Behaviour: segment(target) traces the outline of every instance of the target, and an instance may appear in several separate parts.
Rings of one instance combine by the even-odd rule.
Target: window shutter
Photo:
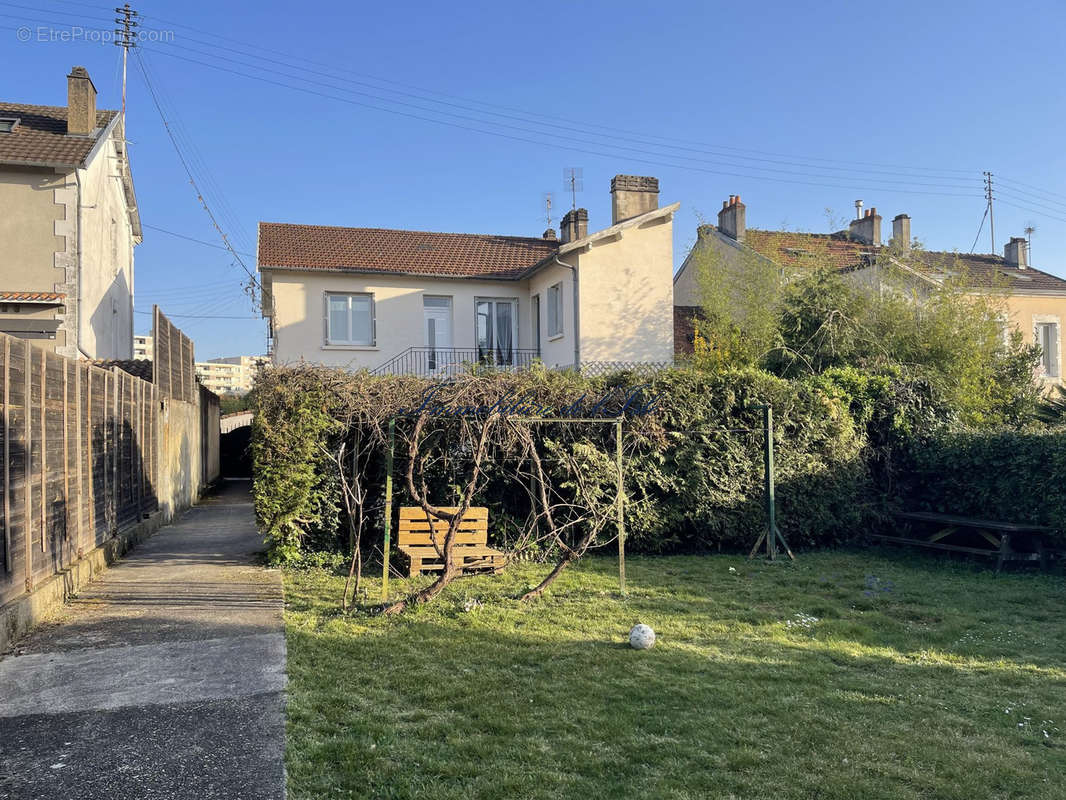
[[[1056,323],[1052,323],[1047,326],[1049,342],[1048,344],[1049,360],[1049,375],[1053,377],[1059,377],[1060,373],[1059,366],[1059,325]]]
[[[370,297],[371,333],[371,338],[370,345],[376,347],[376,302],[374,297],[372,294]]]
[[[329,294],[324,292],[323,295],[323,345],[329,345],[329,320],[330,316],[329,311]]]

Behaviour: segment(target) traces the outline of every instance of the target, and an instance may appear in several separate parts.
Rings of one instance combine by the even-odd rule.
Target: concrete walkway
[[[90,586],[51,623],[31,634],[0,662],[0,798],[55,798],[64,800],[136,798],[255,799],[284,797],[284,727],[285,649],[280,575],[254,564],[253,553],[263,547],[254,525],[247,482],[233,482],[151,538]]]

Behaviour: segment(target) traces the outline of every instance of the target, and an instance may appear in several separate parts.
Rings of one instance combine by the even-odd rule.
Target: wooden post
[[[767,540],[767,555],[771,561],[776,559],[777,547],[776,524],[776,505],[773,462],[773,423],[772,408],[768,403],[764,409],[764,461],[766,496],[766,509],[768,521]]]
[[[390,551],[392,508],[393,482],[392,478],[395,442],[395,418],[389,418],[389,446],[386,459],[386,488],[382,576],[382,603],[388,602],[388,588]]]
[[[620,417],[616,423],[616,456],[617,478],[617,496],[616,500],[617,516],[618,560],[620,593],[626,595],[625,548],[624,501],[623,450],[623,428],[622,421]]]
[[[64,358],[61,362],[63,367],[63,472],[64,490],[63,501],[65,509],[63,539],[69,541],[70,536],[70,517],[69,510],[70,506],[69,475],[69,433],[68,429],[69,421],[69,364]]]
[[[46,449],[47,442],[46,427],[46,385],[47,351],[42,350],[41,355],[40,385],[41,391],[40,403],[41,435],[40,449],[41,457],[41,491],[40,496],[41,526],[41,552],[47,552],[47,515],[46,496],[47,492]]]
[[[27,341],[23,341],[25,369],[24,376],[25,392],[23,405],[24,409],[25,441],[24,472],[24,500],[25,504],[24,523],[25,583],[27,592],[32,591],[33,582],[32,539],[32,475],[31,471],[32,437],[32,406],[31,402],[32,376],[32,345]]]
[[[4,339],[3,408],[4,464],[4,543],[5,573],[12,573],[12,543],[10,525],[11,518],[10,475],[10,425],[9,421],[10,411],[10,340],[6,335]]]
[[[82,461],[82,454],[77,450],[81,442],[82,417],[81,408],[81,379],[82,369],[80,363],[75,363],[75,444],[77,495],[78,499],[77,506],[77,554],[79,558],[83,555],[84,537],[84,524],[83,519],[86,512],[84,496]]]
[[[118,476],[119,446],[120,442],[119,433],[119,419],[121,378],[119,367],[112,367],[112,373],[114,384],[114,389],[112,396],[111,430],[112,450],[111,466],[112,478],[110,497],[111,518],[110,523],[110,533],[114,536],[117,532],[118,499],[119,493]]]

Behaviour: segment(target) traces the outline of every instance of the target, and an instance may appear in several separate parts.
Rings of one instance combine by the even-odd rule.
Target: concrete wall
[[[55,203],[55,189],[64,185],[64,178],[55,174],[53,170],[28,168],[0,167],[0,243],[0,288],[12,291],[32,291],[55,292],[57,283],[63,282],[64,272],[54,266],[54,254],[64,248],[64,239],[55,233],[55,221],[64,219],[64,207]]]
[[[196,402],[190,403],[168,398],[163,400],[159,422],[160,430],[160,445],[157,493],[160,507],[166,521],[195,503],[206,486],[219,477],[219,439],[220,435],[218,398],[211,393],[201,390]]]
[[[672,223],[669,217],[658,217],[641,225],[622,229],[621,238],[599,243],[595,241],[579,255],[580,346],[582,363],[601,361],[646,362],[671,362],[673,357],[673,292]]]

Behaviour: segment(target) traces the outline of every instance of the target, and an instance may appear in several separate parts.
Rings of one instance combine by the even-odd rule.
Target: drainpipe
[[[76,282],[77,299],[76,304],[77,321],[73,333],[76,339],[77,350],[88,358],[89,356],[82,347],[81,335],[83,318],[83,295],[82,266],[83,262],[82,245],[82,185],[78,167],[74,166],[74,173],[76,184],[76,223],[77,227],[76,238],[77,255],[75,268],[77,273]]]
[[[573,319],[574,341],[574,366],[575,370],[580,369],[580,333],[579,322],[580,318],[579,311],[579,286],[578,273],[576,267],[560,260],[557,254],[553,256],[555,264],[571,270],[573,282]]]

